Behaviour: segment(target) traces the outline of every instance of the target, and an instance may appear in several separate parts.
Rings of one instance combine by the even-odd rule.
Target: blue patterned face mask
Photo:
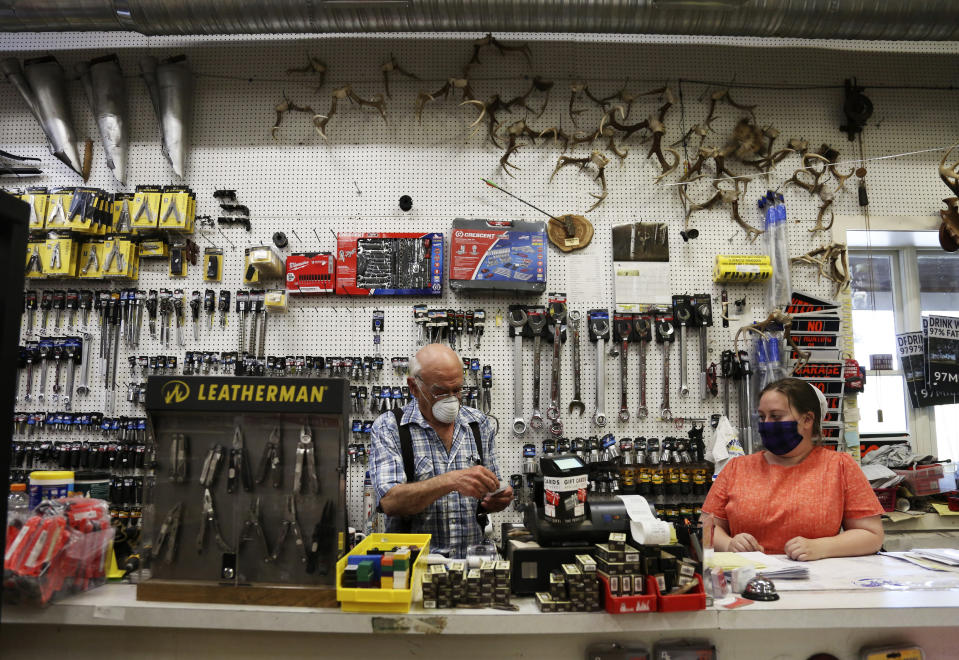
[[[802,437],[798,431],[798,422],[790,420],[786,421],[759,422],[759,431],[764,447],[775,455],[782,456],[796,448],[802,442]]]

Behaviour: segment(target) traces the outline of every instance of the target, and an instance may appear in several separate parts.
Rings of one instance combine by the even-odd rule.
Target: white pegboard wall
[[[197,39],[65,34],[7,36],[6,45],[21,59],[52,48],[68,72],[79,61],[117,50],[127,78],[132,135],[128,185],[175,183],[170,168],[160,153],[156,120],[137,70],[137,58],[148,53],[160,57],[186,52],[196,73],[195,118],[186,182],[197,194],[199,214],[218,215],[213,190],[232,187],[253,213],[253,232],[237,227],[216,231],[199,232],[198,245],[225,248],[224,283],[208,288],[198,267],[184,280],[170,281],[165,262],[143,261],[138,288],[239,289],[244,246],[268,242],[275,231],[287,232],[290,251],[334,250],[336,231],[448,231],[453,217],[544,219],[533,211],[481,183],[485,176],[554,214],[585,212],[599,188],[591,175],[568,166],[549,181],[561,149],[545,141],[519,149],[510,160],[520,168],[509,178],[498,167],[502,151],[489,143],[483,126],[470,138],[475,109],[458,106],[459,96],[426,104],[420,123],[413,112],[419,91],[436,92],[448,78],[458,76],[472,52],[471,38],[429,35],[391,39],[360,36]],[[629,79],[629,91],[646,91],[668,82],[683,100],[666,115],[666,145],[679,140],[685,128],[705,118],[710,87],[681,79],[840,86],[845,77],[856,75],[877,108],[865,138],[866,157],[946,145],[956,140],[953,91],[869,89],[869,85],[955,85],[954,45],[926,45],[912,53],[815,50],[793,40],[776,49],[744,38],[697,46],[692,39],[592,36],[588,39],[535,35],[530,69],[522,57],[485,50],[472,76],[476,96],[510,98],[525,92],[534,73],[556,82],[544,115],[525,119],[539,130],[554,125],[573,131],[567,110],[570,80],[585,80],[597,97],[614,93]],[[620,146],[631,150],[622,166],[614,156],[606,171],[610,196],[588,216],[597,230],[591,246],[567,256],[550,249],[547,291],[577,291],[569,309],[612,308],[611,226],[632,221],[666,221],[669,225],[672,293],[712,293],[716,325],[709,332],[712,362],[729,345],[736,326],[723,330],[718,319],[719,287],[711,283],[712,257],[718,253],[758,254],[762,241],[748,245],[724,207],[692,216],[701,237],[685,244],[679,236],[683,217],[676,188],[653,184],[658,168],[637,136]],[[364,298],[339,296],[292,299],[288,313],[270,318],[267,354],[372,355],[371,310],[387,311],[382,356],[410,355],[416,342],[411,305],[488,311],[486,331],[478,357],[493,368],[493,412],[501,422],[497,454],[503,477],[519,471],[522,443],[541,443],[545,432],[512,437],[512,348],[503,319],[509,303],[545,303],[546,295],[516,301],[507,296],[455,295],[446,288],[442,298]],[[790,137],[805,137],[814,148],[828,142],[850,160],[857,151],[839,130],[842,91],[834,88],[787,91],[732,89],[736,102],[756,105],[757,123],[779,128],[783,146]],[[619,402],[619,362],[607,358],[606,429],[593,429],[594,353],[582,331],[583,394],[588,408],[583,419],[571,419],[564,408],[572,393],[569,346],[563,349],[563,420],[568,438],[598,434],[658,437],[685,433],[654,418],[636,422],[639,396],[636,347],[631,349],[628,393],[633,420],[623,425],[615,420]],[[935,170],[939,153],[868,164],[871,208],[876,215],[934,214],[943,195]],[[349,82],[364,98],[384,90],[379,66],[391,55],[424,81],[393,77],[386,124],[376,112],[342,103],[328,125],[329,143],[314,133],[306,115],[288,115],[273,141],[274,107],[285,95],[324,114],[333,88]],[[45,185],[79,185],[79,180],[48,154],[42,132],[10,86],[0,100],[0,149],[43,159]],[[189,320],[186,347],[160,347],[144,327],[138,349],[121,348],[118,382],[125,383],[127,355],[183,355],[185,350],[236,350],[236,317],[221,331],[218,317],[194,344]],[[803,190],[784,188],[789,216],[790,255],[798,255],[829,241],[827,235],[810,233],[818,205]],[[678,347],[672,347],[671,407],[676,417],[705,417],[722,409],[719,400],[701,406],[696,395],[698,361],[696,333],[691,331],[688,367],[693,394],[685,401],[678,396]],[[69,89],[78,136],[93,138],[96,152],[90,184],[116,191],[79,83],[73,81]],[[759,222],[753,203],[766,186],[779,187],[799,164],[795,155],[781,164],[766,183],[756,178],[741,211],[747,222]],[[828,298],[832,286],[807,265],[792,268],[793,288]],[[305,64],[307,53],[322,58],[330,66],[326,84],[318,93],[308,76],[286,74],[286,69]],[[653,412],[660,404],[661,350],[649,347],[647,403]],[[763,288],[729,286],[729,300],[746,295],[748,320],[765,318]],[[350,517],[357,522],[363,512],[361,467],[349,471]],[[719,143],[743,113],[722,105],[708,144]],[[580,130],[594,130],[601,112],[586,100],[578,102]],[[660,106],[656,95],[636,101],[629,122],[639,121]],[[835,203],[836,214],[858,213],[852,185]],[[103,410],[105,393],[97,386],[78,410]],[[549,345],[544,343],[542,407],[548,402]],[[121,389],[115,414],[137,416],[143,411],[126,403]],[[396,206],[403,193],[413,197],[413,211],[405,215]],[[532,342],[526,342],[524,380],[531,381]],[[387,367],[378,384],[403,384]],[[505,124],[525,117],[516,112],[498,116]],[[573,156],[589,155],[589,145],[569,150]],[[596,274],[596,283],[585,290],[583,276]],[[90,381],[98,382],[99,364],[93,363]],[[531,105],[538,108],[543,96],[534,95]]]

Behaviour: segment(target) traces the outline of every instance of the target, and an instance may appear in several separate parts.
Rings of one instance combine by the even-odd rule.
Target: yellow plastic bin
[[[427,568],[426,559],[428,554],[431,534],[372,534],[365,539],[337,562],[337,598],[340,602],[342,611],[356,612],[405,613],[409,611],[413,596],[421,587],[423,571]],[[420,548],[419,554],[412,566],[408,589],[354,588],[341,588],[342,578],[349,556],[370,554],[371,550],[389,551],[398,546],[416,546]]]

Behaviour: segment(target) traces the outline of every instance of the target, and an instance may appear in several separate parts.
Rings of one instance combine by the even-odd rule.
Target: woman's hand
[[[784,547],[785,554],[791,559],[798,561],[812,561],[822,559],[827,557],[820,543],[821,539],[808,539],[804,537],[797,536],[787,542]]]
[[[731,538],[726,549],[731,552],[742,552],[757,551],[762,552],[765,550],[752,535],[747,533],[740,533]]]

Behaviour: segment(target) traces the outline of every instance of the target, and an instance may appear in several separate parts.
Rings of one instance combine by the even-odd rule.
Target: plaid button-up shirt
[[[473,408],[461,406],[455,424],[451,449],[447,451],[442,441],[422,415],[415,400],[404,407],[401,423],[409,426],[413,450],[415,478],[418,482],[449,472],[472,467],[478,455],[469,423],[478,422],[483,448],[483,464],[499,477],[494,452],[494,430],[487,416]],[[454,491],[430,504],[423,512],[412,517],[412,530],[417,533],[431,533],[431,551],[448,549],[453,557],[464,558],[468,546],[483,542],[484,535],[475,518],[478,501]],[[394,486],[407,482],[400,446],[399,434],[394,413],[388,412],[379,416],[372,428],[369,469],[377,504]],[[391,530],[399,519],[387,518],[387,529]]]

